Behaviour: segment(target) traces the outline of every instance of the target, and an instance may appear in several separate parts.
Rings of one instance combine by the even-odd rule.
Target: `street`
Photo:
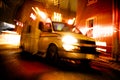
[[[91,67],[87,68],[86,67],[81,65],[79,66],[68,65],[64,63],[58,66],[51,64],[46,63],[44,60],[37,56],[33,56],[29,54],[25,53],[22,53],[20,49],[6,49],[2,50],[1,48],[0,53],[0,79],[3,80],[120,80],[119,73],[120,75],[120,71],[115,70],[109,67],[110,66],[106,66],[99,64],[95,63],[91,63]]]

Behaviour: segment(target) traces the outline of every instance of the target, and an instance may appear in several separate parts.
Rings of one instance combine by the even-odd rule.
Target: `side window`
[[[39,22],[39,29],[44,32],[51,32],[51,24],[49,23],[43,24],[43,22]]]
[[[51,32],[52,31],[51,28],[51,24],[50,23],[46,23],[44,26],[44,31],[47,32]]]
[[[31,33],[31,25],[28,25],[27,27],[27,31],[25,32],[30,33]]]

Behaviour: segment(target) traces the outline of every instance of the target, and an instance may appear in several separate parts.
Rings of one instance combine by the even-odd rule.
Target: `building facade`
[[[46,16],[52,19],[52,21],[59,21],[66,22],[70,19],[72,19],[76,17],[76,6],[77,0],[74,0],[74,3],[73,0],[25,0],[24,4],[22,6],[18,12],[16,16],[16,24],[17,32],[21,33],[22,27],[23,27],[31,21],[31,16],[32,18],[36,16],[33,15],[40,14],[38,15],[45,13],[45,15],[43,15],[43,17]],[[34,26],[36,26],[35,24]],[[37,17],[38,19],[38,16]]]
[[[105,51],[105,52],[109,53],[113,52],[115,54],[119,54],[119,46],[120,42],[119,40],[120,38],[119,33],[120,35],[119,29],[120,19],[119,21],[120,17],[120,1],[118,0],[78,0],[77,6],[76,21],[76,26],[80,28],[79,29],[83,32],[83,34],[96,39],[96,41],[100,42],[99,43],[99,46],[102,46],[99,48],[101,51]]]

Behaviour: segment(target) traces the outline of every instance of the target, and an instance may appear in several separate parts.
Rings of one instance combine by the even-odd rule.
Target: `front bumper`
[[[98,56],[99,55],[95,53],[95,54],[84,53],[80,53],[70,52],[65,51],[63,52],[59,52],[59,57],[63,58],[74,59],[86,59],[93,60],[97,58]]]

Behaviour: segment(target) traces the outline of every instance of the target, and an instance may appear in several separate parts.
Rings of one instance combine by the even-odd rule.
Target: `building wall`
[[[76,26],[79,27],[79,28],[85,35],[90,34],[93,36],[89,36],[95,38],[97,41],[106,42],[107,46],[111,46],[112,44],[113,28],[112,13],[113,11],[112,0],[78,0],[77,8],[76,19]],[[94,20],[92,22],[92,27],[90,27],[90,23],[89,22],[90,20]],[[88,33],[91,28],[92,30],[92,32]],[[93,1],[94,2],[89,2],[89,1]]]
[[[27,15],[30,13],[31,7],[38,7],[43,11],[47,13],[50,18],[53,14],[53,12],[57,12],[62,14],[63,20],[66,20],[71,18],[76,17],[76,11],[71,9],[69,11],[68,8],[65,8],[61,6],[59,9],[58,6],[54,6],[54,5],[48,2],[48,0],[36,0],[32,1],[26,0],[22,8],[22,10],[20,10],[21,15],[19,16],[22,16],[24,19],[25,17],[26,16],[23,17],[23,15]],[[63,5],[62,2],[60,2],[61,4],[59,5]],[[70,7],[72,6],[67,6]]]
[[[35,1],[42,2],[46,4],[48,6],[53,5],[57,5],[55,6],[60,5],[58,6],[62,9],[69,9],[71,11],[76,12],[76,9],[77,5],[76,7],[77,1],[78,0],[33,0]]]
[[[75,18],[76,16],[76,12],[74,11],[68,10],[68,7],[67,9],[63,8],[58,8],[58,6],[52,5],[48,3],[45,2],[48,0],[32,0],[34,1],[30,0],[25,0],[24,4],[23,5],[17,14],[17,15],[16,19],[21,22],[22,22],[24,26],[23,27],[27,24],[31,23],[30,20],[31,22],[30,15],[32,12],[34,13],[32,9],[32,7],[38,7],[41,11],[45,12],[48,16],[49,17],[51,18],[52,17],[54,12],[61,13],[62,15],[62,21],[66,21],[65,22],[69,19]],[[22,27],[18,26],[17,28],[19,29],[17,29],[19,33],[21,33]],[[36,24],[33,25],[37,26],[37,22]]]

